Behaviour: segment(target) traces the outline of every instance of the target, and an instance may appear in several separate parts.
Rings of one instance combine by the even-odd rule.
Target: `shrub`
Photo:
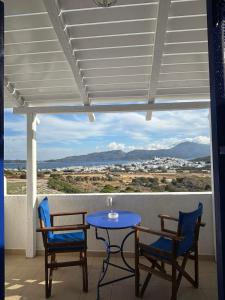
[[[161,179],[161,183],[166,183],[167,181],[166,182],[166,177],[164,177]]]
[[[4,170],[4,175],[7,177],[14,177],[15,173],[13,171],[9,170]]]
[[[57,174],[53,173],[49,176],[52,178],[57,179],[61,178],[60,174]]]
[[[20,179],[26,179],[26,173],[22,173],[20,176]]]
[[[60,179],[53,178],[49,178],[48,183],[48,187],[62,192],[69,193],[81,193],[81,190],[77,187],[68,182],[64,181]]]
[[[38,172],[37,174],[37,178],[42,179],[46,176],[45,175],[43,172]]]
[[[105,185],[100,192],[103,193],[110,193],[115,192],[115,188],[113,186],[109,185]]]
[[[176,191],[176,187],[174,185],[170,184],[169,184],[165,186],[165,191],[171,192],[175,192]]]
[[[177,185],[177,180],[176,179],[172,179],[172,182],[170,182],[174,185]]]

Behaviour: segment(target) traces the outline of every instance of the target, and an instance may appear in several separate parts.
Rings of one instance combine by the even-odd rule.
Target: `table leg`
[[[125,243],[129,236],[130,236],[136,232],[133,230],[127,234],[123,240],[121,244],[121,256],[124,263],[130,271],[135,272],[135,269],[129,265],[124,256],[124,251],[123,251]]]
[[[130,236],[134,233],[134,229],[126,235],[123,240],[120,246],[116,245],[112,245],[110,240],[109,231],[106,229],[107,238],[100,237],[98,234],[97,228],[95,228],[95,231],[96,239],[104,242],[106,250],[106,257],[103,261],[102,265],[102,269],[97,286],[97,300],[101,299],[100,298],[100,287],[119,281],[130,278],[134,276],[135,269],[129,265],[124,256],[124,247],[125,243],[129,236]],[[124,271],[131,273],[130,275],[124,276],[107,282],[103,282],[104,279],[108,270],[109,265],[110,266],[114,266],[112,267],[118,268]],[[115,254],[116,253],[120,253],[122,260],[125,265],[125,267],[119,266],[121,265],[114,264],[110,262],[111,254]],[[111,250],[114,249],[115,247],[115,250]]]
[[[103,260],[102,265],[102,271],[101,271],[97,287],[97,300],[101,299],[100,298],[100,290],[101,284],[105,277],[108,269],[110,258],[110,238],[108,230],[106,230],[107,236],[107,240],[104,238],[99,236],[98,233],[97,228],[95,228],[96,239],[101,240],[104,242],[106,249],[106,253],[107,255],[105,259]]]

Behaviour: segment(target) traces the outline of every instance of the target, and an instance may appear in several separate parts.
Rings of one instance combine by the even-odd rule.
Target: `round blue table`
[[[118,210],[112,210],[118,213],[119,215],[117,219],[112,219],[108,218],[108,213],[111,211],[107,210],[105,211],[99,211],[92,214],[87,215],[86,221],[89,225],[94,227],[95,231],[96,239],[104,242],[106,251],[106,257],[103,261],[102,268],[97,287],[97,300],[101,299],[100,298],[100,287],[119,281],[133,277],[135,271],[133,267],[129,265],[124,256],[123,248],[126,241],[128,237],[132,235],[134,232],[133,228],[141,223],[141,216],[135,213],[130,211]],[[129,275],[118,278],[110,281],[104,282],[103,281],[106,275],[109,265],[123,270],[129,272]],[[121,245],[116,245],[111,243],[109,231],[114,230],[128,229],[129,228],[133,229],[123,238]],[[111,255],[116,253],[120,253],[123,262],[125,266],[121,266],[110,262]],[[105,229],[107,238],[100,237],[98,233],[98,229]]]

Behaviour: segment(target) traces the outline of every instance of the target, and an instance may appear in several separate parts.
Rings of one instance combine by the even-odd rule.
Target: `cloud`
[[[137,148],[135,146],[131,146],[119,143],[113,142],[111,142],[111,143],[107,145],[107,149],[110,150],[121,150],[126,152],[131,151]]]
[[[138,147],[137,145],[127,145],[122,143],[112,142],[107,145],[107,149],[112,150],[121,150],[126,152],[131,151],[137,149],[151,150],[168,149],[178,144],[186,141],[193,142],[201,144],[209,144],[211,139],[207,136],[195,136],[197,137],[181,139],[177,138],[171,138],[161,139],[159,143],[152,143],[144,145]]]
[[[209,129],[208,110],[198,110],[194,111],[182,111],[154,112],[151,122],[146,122],[145,117],[145,113],[120,113],[96,114],[96,121],[90,123],[86,115],[39,115],[40,125],[37,126],[37,138],[38,158],[42,160],[80,154],[84,154],[97,151],[116,150],[130,151],[136,149],[153,149],[168,148],[183,141],[192,141],[202,143],[209,143]],[[7,110],[5,117],[5,151],[7,159],[24,159],[26,156],[26,118],[22,116],[16,116]]]
[[[197,142],[195,143],[206,144],[210,144],[210,137],[208,136],[196,136],[198,137],[191,138],[187,138],[186,141]]]
[[[120,144],[115,142],[111,142],[111,143],[107,145],[107,149],[112,150],[125,150],[125,144]]]

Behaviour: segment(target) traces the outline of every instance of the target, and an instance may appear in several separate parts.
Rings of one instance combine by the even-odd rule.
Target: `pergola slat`
[[[59,3],[60,3],[60,7],[64,10],[78,9],[82,9],[95,8],[95,6],[92,0],[84,0],[86,1],[80,0],[73,1],[67,0],[60,0]],[[116,5],[119,6],[127,5],[131,5],[140,4],[140,0],[118,0]],[[152,3],[157,3],[158,0],[141,0],[141,3],[147,3],[145,4]]]
[[[97,8],[93,10],[82,10],[76,11],[64,12],[63,15],[65,22],[68,26],[72,26],[76,25],[98,23],[121,21],[122,22],[129,20],[144,19],[149,19],[156,18],[157,14],[157,3],[153,3],[148,6],[144,5],[125,7],[123,6],[119,7],[115,6],[110,8],[110,10],[104,10],[104,14],[102,8]]]
[[[58,0],[58,23],[59,19],[67,39],[59,40],[59,34],[55,32],[55,20],[52,24],[52,12],[48,13],[42,1],[30,0],[21,0],[19,4],[14,0],[7,0],[6,5],[6,15],[5,52],[6,56],[5,73],[9,81],[24,98],[25,103],[31,106],[39,105],[54,106],[54,103],[61,104],[80,103],[79,90],[87,92],[85,103],[90,105],[90,101],[108,103],[146,102],[155,94],[157,101],[166,100],[170,98],[174,100],[208,99],[208,58],[206,12],[204,0],[175,1],[171,0],[171,6],[168,12],[168,19],[165,31],[165,38],[161,46],[157,46],[157,24],[159,0],[118,0],[115,6],[107,9],[102,9],[95,6],[93,0],[81,1]],[[158,50],[163,49],[162,58],[158,67],[154,67],[154,46]],[[68,43],[74,53],[69,63],[62,47],[68,47]],[[73,81],[74,76],[70,67],[71,63],[76,65],[78,72],[76,76],[79,80],[78,87]],[[148,86],[147,82],[154,79],[153,73],[158,69],[155,93],[153,88]],[[11,101],[11,97],[7,97],[7,103]],[[166,2],[162,1],[165,10]]]
[[[18,44],[11,44],[5,45],[5,50],[8,56],[9,55],[23,54],[25,55],[28,53],[48,52],[55,51],[60,51],[61,49],[61,47],[58,41],[57,40],[53,40],[51,41],[47,41],[30,43]]]
[[[134,56],[120,58],[100,59],[96,60],[92,60],[84,61],[86,60],[79,61],[80,70],[85,71],[93,69],[105,69],[116,68],[135,67],[148,66],[152,64],[152,56],[150,55],[144,55],[142,56],[138,56],[132,57]]]

